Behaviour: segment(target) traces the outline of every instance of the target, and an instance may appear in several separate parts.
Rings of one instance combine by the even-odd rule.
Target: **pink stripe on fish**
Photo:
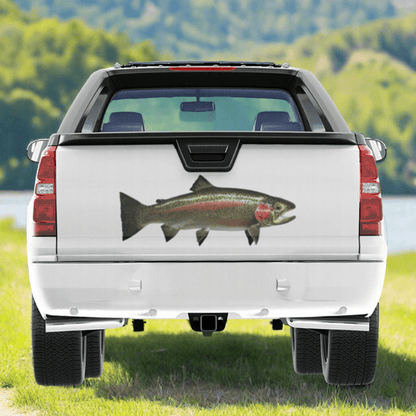
[[[203,211],[212,211],[225,209],[232,208],[240,206],[244,206],[245,204],[244,202],[232,201],[209,201],[205,202],[199,202],[189,205],[179,207],[170,209],[162,212],[166,214],[173,212],[179,212],[184,211],[182,212]]]

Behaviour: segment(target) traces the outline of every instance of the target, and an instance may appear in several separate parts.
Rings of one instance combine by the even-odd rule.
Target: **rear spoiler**
[[[365,144],[364,135],[357,133],[311,132],[271,132],[254,132],[119,132],[74,133],[62,134],[55,134],[50,137],[49,145],[61,146],[82,145],[127,145],[172,144],[176,145],[178,140],[182,140],[197,142],[200,144],[206,144],[203,142],[210,142],[232,140],[238,140],[240,144],[258,144],[313,145],[350,145]]]

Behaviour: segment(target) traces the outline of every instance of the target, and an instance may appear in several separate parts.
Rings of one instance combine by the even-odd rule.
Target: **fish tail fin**
[[[131,237],[137,233],[147,225],[147,221],[145,219],[145,211],[147,206],[143,204],[131,197],[121,192],[120,193],[120,207],[121,211],[122,233],[122,240],[124,241]]]

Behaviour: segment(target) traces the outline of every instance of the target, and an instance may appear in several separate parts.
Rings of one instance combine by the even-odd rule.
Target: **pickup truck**
[[[377,359],[380,297],[384,280],[387,253],[377,163],[387,155],[384,143],[352,132],[318,79],[308,71],[269,62],[133,62],[95,71],[79,92],[55,135],[29,143],[27,153],[30,160],[39,163],[33,197],[27,210],[28,269],[33,296],[32,315],[32,341],[34,374],[38,384],[50,386],[79,386],[85,378],[99,377],[103,372],[105,329],[123,327],[131,318],[134,331],[143,331],[146,319],[187,319],[192,329],[208,336],[224,330],[228,319],[270,319],[274,331],[290,326],[294,370],[300,374],[322,374],[327,384],[363,386],[374,382]]]

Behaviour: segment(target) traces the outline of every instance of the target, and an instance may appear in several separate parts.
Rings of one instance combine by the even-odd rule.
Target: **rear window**
[[[285,90],[251,89],[182,88],[180,89],[135,89],[119,91],[114,95],[105,112],[101,129],[104,132],[148,131],[161,132],[184,131],[304,131],[299,113],[292,98]]]

